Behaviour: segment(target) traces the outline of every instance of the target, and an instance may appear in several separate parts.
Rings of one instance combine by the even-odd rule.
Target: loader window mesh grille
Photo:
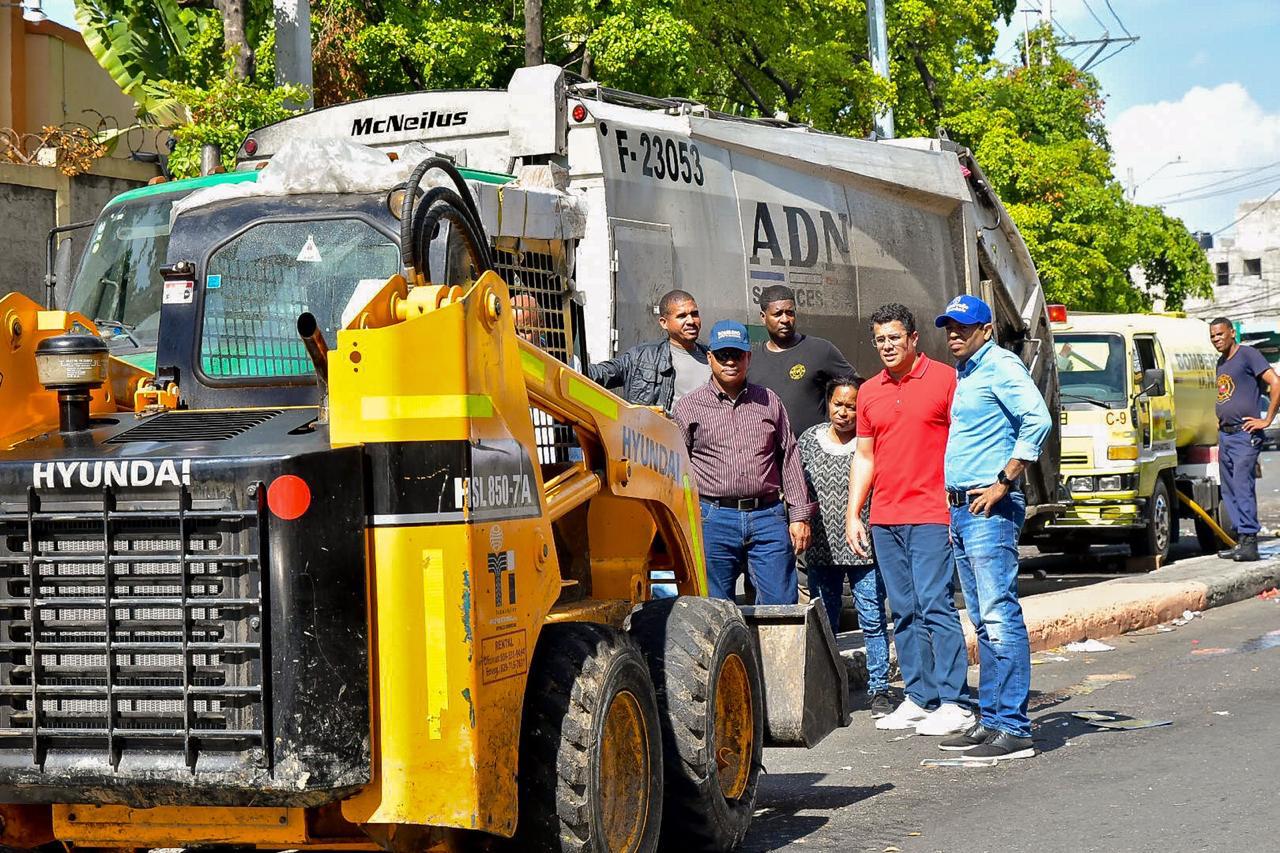
[[[572,312],[570,308],[571,294],[567,278],[556,271],[555,257],[547,253],[510,251],[493,249],[494,268],[505,280],[510,288],[517,332],[554,357],[575,367],[580,365],[573,352]],[[558,421],[545,411],[535,407],[530,410],[535,429],[539,462],[545,465],[561,465],[581,456],[575,433],[569,425]]]
[[[193,507],[185,489],[169,506],[138,511],[117,510],[109,488],[98,505],[40,506],[33,492],[24,511],[0,513],[0,747],[28,749],[37,765],[50,749],[102,750],[113,767],[131,749],[172,750],[194,768],[201,753],[266,747],[262,632],[263,596],[257,513]]]
[[[337,219],[305,222],[268,222],[252,227],[217,250],[207,264],[204,295],[204,312],[200,367],[210,378],[219,379],[308,376],[314,371],[296,330],[297,316],[308,311],[315,315],[327,340],[333,341],[343,313],[362,279],[385,279],[400,270],[398,251],[392,240],[360,219]]]

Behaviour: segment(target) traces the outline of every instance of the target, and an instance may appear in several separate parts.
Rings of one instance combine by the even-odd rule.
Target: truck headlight
[[[1124,487],[1124,482],[1125,478],[1121,475],[1111,475],[1109,476],[1100,476],[1097,481],[1099,491],[1121,491]]]
[[[1096,491],[1093,476],[1076,476],[1068,479],[1067,484],[1069,490],[1073,493],[1079,492],[1088,493]]]

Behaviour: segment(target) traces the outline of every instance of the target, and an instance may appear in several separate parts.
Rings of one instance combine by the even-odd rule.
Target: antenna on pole
[[[868,37],[869,49],[873,71],[887,81],[890,77],[884,0],[868,0],[867,5]],[[891,106],[874,117],[874,131],[879,138],[894,138],[894,116]]]

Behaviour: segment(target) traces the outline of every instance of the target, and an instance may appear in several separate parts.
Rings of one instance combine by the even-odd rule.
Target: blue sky
[[[1052,0],[1052,10],[1061,38],[1096,39],[1108,30],[1112,36],[1123,35],[1121,24],[1140,41],[1094,68],[1108,98],[1106,117],[1115,155],[1116,175],[1128,186],[1136,185],[1136,200],[1159,204],[1194,230],[1216,231],[1232,223],[1238,205],[1280,189],[1280,85],[1280,0],[1110,0],[1111,12],[1105,0]],[[1021,13],[1002,34],[998,52],[1003,59],[1014,60],[1024,27]],[[45,11],[54,19],[74,27],[73,0],[45,0]],[[1022,0],[1020,8],[1039,9],[1046,0]]]

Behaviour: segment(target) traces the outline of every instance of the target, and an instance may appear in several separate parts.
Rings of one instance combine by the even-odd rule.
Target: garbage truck
[[[1217,354],[1210,344],[1208,323],[1180,314],[1096,314],[1069,312],[1064,306],[1052,305],[1053,347],[1061,387],[1062,475],[1070,495],[1066,511],[1047,524],[1039,543],[1048,549],[1081,551],[1093,544],[1128,543],[1134,556],[1167,561],[1182,519],[1193,519],[1199,544],[1206,552],[1222,546],[1226,521],[1220,497],[1217,462],[1216,377]]]

